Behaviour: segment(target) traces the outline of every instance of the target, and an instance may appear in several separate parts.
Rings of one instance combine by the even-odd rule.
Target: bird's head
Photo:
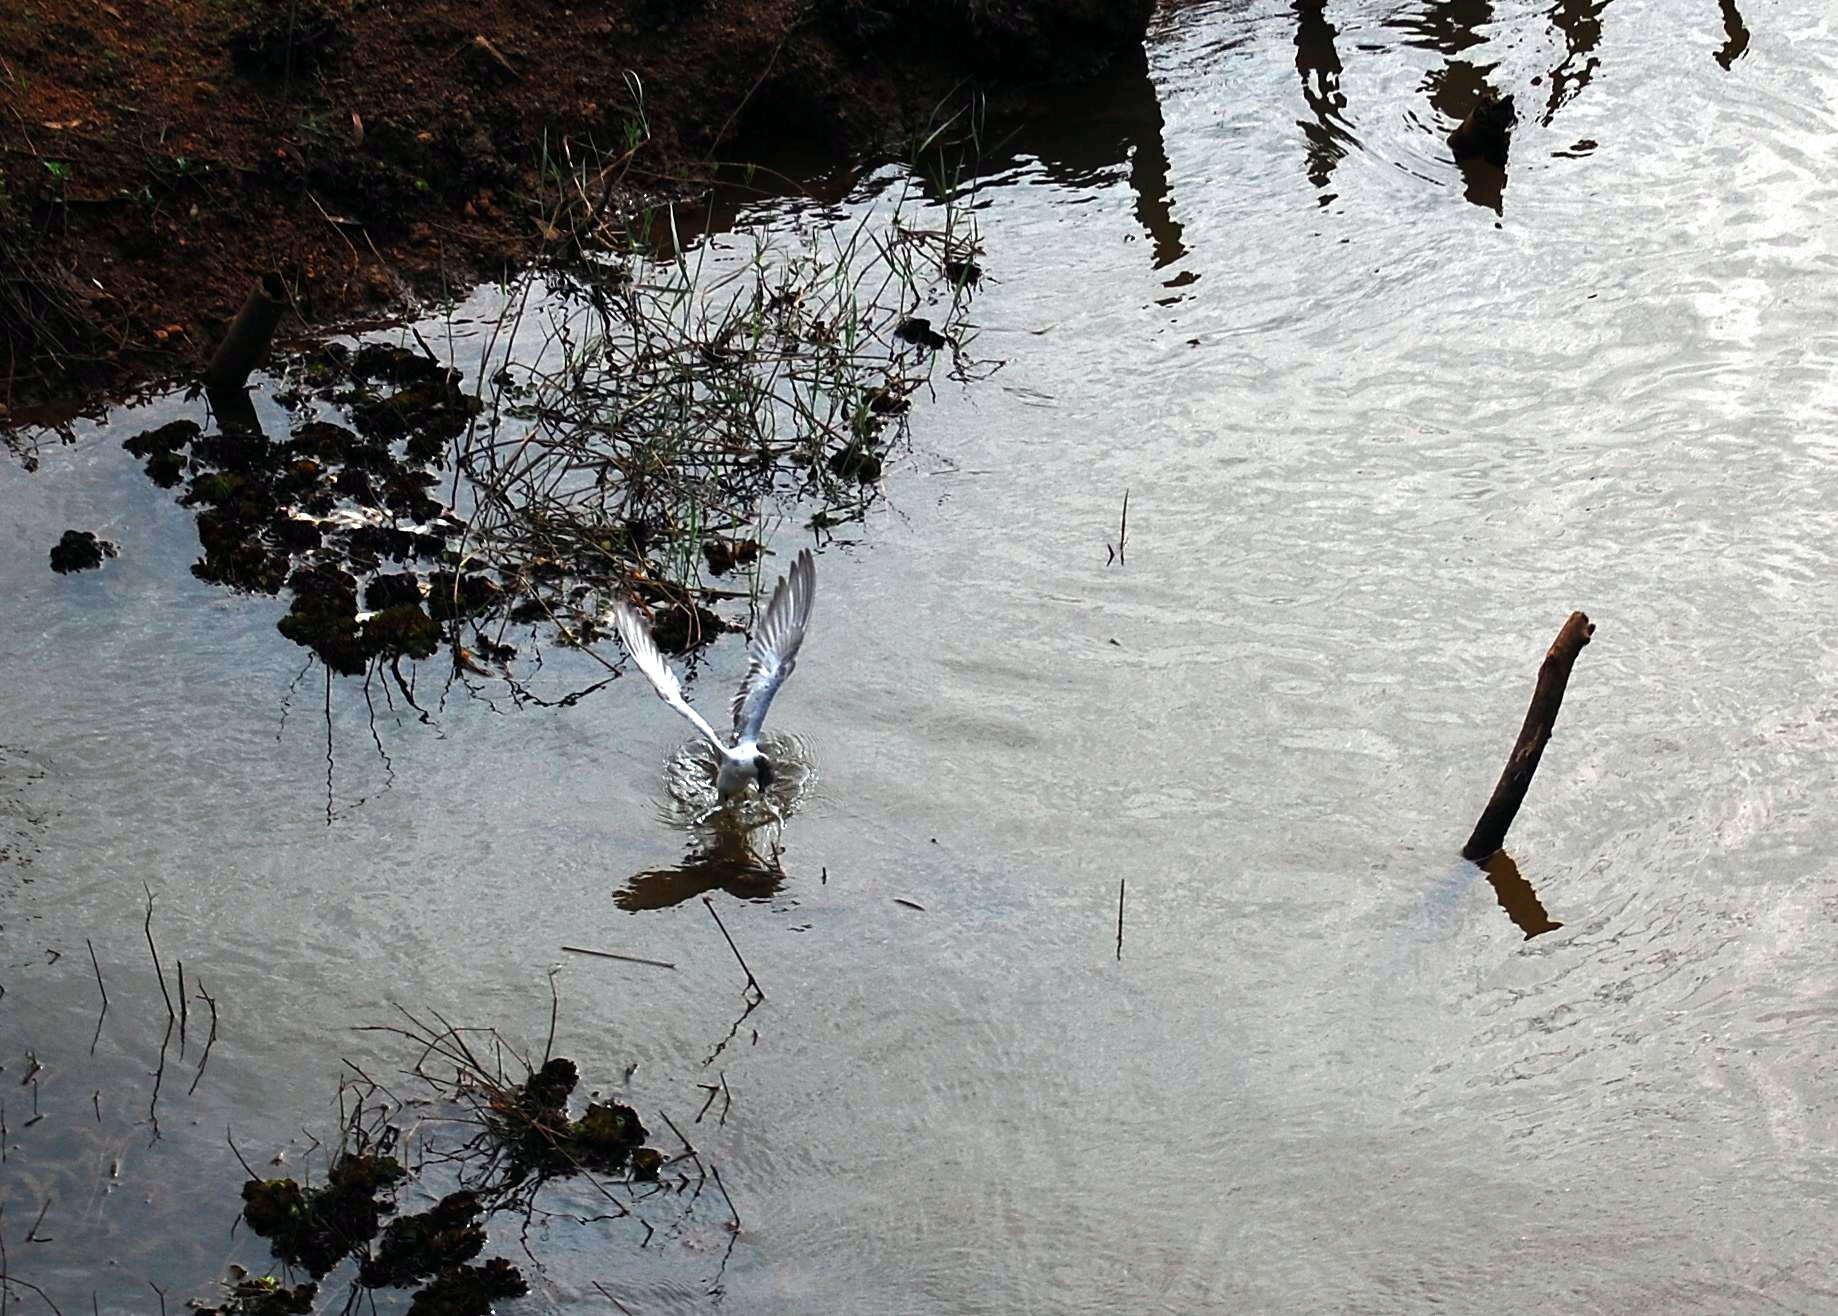
[[[754,769],[760,790],[762,794],[766,793],[771,787],[774,777],[774,769],[772,763],[763,753],[754,758]]]

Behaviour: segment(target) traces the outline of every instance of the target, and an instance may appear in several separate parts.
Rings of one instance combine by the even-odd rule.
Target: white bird
[[[744,794],[749,783],[756,782],[763,794],[772,784],[773,766],[757,745],[761,728],[772,699],[792,671],[807,628],[814,599],[814,561],[808,548],[800,552],[789,573],[779,579],[763,616],[748,641],[749,667],[732,700],[733,729],[730,743],[724,742],[714,729],[684,698],[678,678],[661,654],[645,620],[624,601],[614,604],[610,613],[626,649],[665,703],[687,719],[721,757],[716,778],[717,792],[724,803]]]

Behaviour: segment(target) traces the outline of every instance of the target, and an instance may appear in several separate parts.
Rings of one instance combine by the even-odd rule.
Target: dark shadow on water
[[[1111,181],[1126,165],[1128,181],[1135,196],[1134,214],[1152,245],[1154,269],[1164,269],[1187,255],[1182,224],[1175,218],[1162,110],[1145,52],[1138,52],[1099,77],[1070,86],[1050,88],[1030,95],[1015,110],[1006,110],[985,129],[985,148],[991,153],[980,163],[980,173],[999,172],[1028,158],[1037,160],[1049,181],[1071,188],[1093,188]]]
[[[1453,56],[1482,43],[1486,39],[1476,30],[1492,22],[1493,7],[1489,0],[1433,0],[1419,8],[1400,11],[1387,20],[1387,25],[1406,34],[1405,44]]]
[[[1515,862],[1507,852],[1499,851],[1482,866],[1500,906],[1528,940],[1562,927],[1562,923],[1551,919],[1529,881],[1522,876]]]
[[[1343,69],[1337,46],[1338,31],[1325,14],[1325,0],[1296,0],[1292,7],[1296,19],[1295,56],[1304,101],[1312,118],[1297,120],[1307,142],[1306,173],[1314,188],[1327,194],[1335,167],[1355,141],[1345,117],[1346,99],[1339,85]],[[1320,199],[1323,205],[1334,199],[1331,192]]]
[[[1434,0],[1415,9],[1403,11],[1389,20],[1389,25],[1406,33],[1405,44],[1438,52],[1446,57],[1443,66],[1429,72],[1421,85],[1437,117],[1430,121],[1446,132],[1462,122],[1479,102],[1495,94],[1491,79],[1497,63],[1477,63],[1463,57],[1463,53],[1486,42],[1480,29],[1493,21],[1494,13],[1490,0]],[[1478,156],[1456,160],[1463,178],[1464,196],[1468,202],[1501,215],[1507,178],[1505,167]]]
[[[940,201],[947,189],[964,201],[974,181],[1035,164],[1048,182],[1073,190],[1098,190],[1124,176],[1135,195],[1134,214],[1151,245],[1153,269],[1165,269],[1187,255],[1182,224],[1175,218],[1162,110],[1145,51],[1140,49],[1095,77],[1068,84],[1040,86],[991,106],[964,105],[939,136],[941,144],[917,162],[914,181],[931,201]],[[686,243],[702,233],[734,226],[748,207],[772,199],[791,199],[840,211],[887,158],[844,161],[808,143],[777,144],[758,153],[753,165],[725,167],[703,215],[685,208],[678,213],[678,238]],[[659,251],[670,249],[660,236]]]
[[[1495,94],[1489,80],[1493,66],[1478,66],[1460,59],[1451,61],[1426,82],[1432,107],[1446,119],[1460,125],[1475,107]],[[1501,214],[1508,173],[1505,165],[1481,155],[1469,155],[1456,160],[1463,179],[1464,197],[1470,204]]]
[[[1726,72],[1747,52],[1750,42],[1750,33],[1734,0],[1720,0],[1720,6],[1726,37],[1725,44],[1712,56]]]
[[[666,909],[718,890],[743,900],[767,901],[782,887],[786,875],[774,862],[755,851],[750,831],[732,827],[718,827],[702,837],[698,845],[676,866],[640,871],[612,896],[616,906],[628,912]]]

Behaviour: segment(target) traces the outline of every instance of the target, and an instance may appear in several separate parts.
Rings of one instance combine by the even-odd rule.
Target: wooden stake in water
[[[1540,665],[1532,697],[1520,734],[1492,795],[1461,854],[1466,859],[1479,865],[1503,847],[1506,835],[1524,799],[1553,730],[1573,666],[1582,649],[1590,643],[1595,627],[1581,611],[1570,614]]]

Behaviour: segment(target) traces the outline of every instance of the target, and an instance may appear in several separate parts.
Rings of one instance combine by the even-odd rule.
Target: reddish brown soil
[[[794,135],[861,150],[900,136],[977,62],[1013,64],[940,21],[940,0],[579,0],[145,0],[12,0],[0,5],[0,399],[17,420],[27,403],[198,367],[261,270],[285,270],[300,317],[309,325],[467,281],[557,244],[545,220],[556,192],[540,168],[546,152],[621,154],[638,111],[627,72],[638,75],[650,137],[626,181],[644,188],[692,185],[714,157],[741,158],[757,140]],[[1025,16],[1003,35],[1011,44],[1042,29],[1038,16]],[[1039,67],[1072,68],[1083,55],[1042,54]],[[1064,23],[1065,0],[1048,0],[1049,23]]]

